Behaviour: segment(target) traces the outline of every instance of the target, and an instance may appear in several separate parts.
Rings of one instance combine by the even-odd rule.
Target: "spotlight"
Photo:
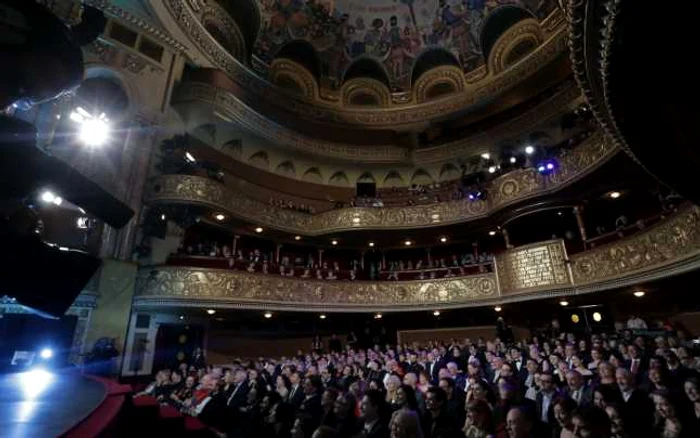
[[[179,318],[180,320],[184,320],[185,318],[185,316],[184,315],[180,315]]]
[[[46,190],[40,195],[40,199],[44,202],[49,203],[54,203],[54,201],[56,197],[51,191]]]
[[[36,368],[18,375],[20,381],[20,385],[26,397],[32,399],[42,393],[49,385],[53,379],[53,375],[44,369]]]
[[[444,236],[440,238],[440,242],[445,243],[446,243],[448,239],[446,239],[448,238]]]
[[[485,160],[489,160],[490,158],[490,154],[488,153],[483,153],[482,155],[481,153],[481,158],[483,158]]]
[[[88,218],[86,217],[78,217],[76,222],[78,230],[79,229],[88,229]]]
[[[326,315],[324,314],[320,314],[319,317],[320,319],[324,320],[326,319]]]
[[[334,246],[338,244],[338,241],[334,239],[334,240],[331,241],[331,244]]]
[[[552,172],[556,167],[556,163],[554,161],[550,160],[551,161],[546,161],[539,163],[537,167],[537,171],[541,174],[548,174]]]
[[[498,233],[494,230],[490,230],[492,231],[489,231],[489,236],[494,236]]]
[[[104,113],[102,113],[97,117],[92,115],[82,108],[78,106],[70,115],[70,119],[80,125],[80,128],[78,133],[81,141],[88,146],[101,146],[107,141],[110,131],[109,122]]]
[[[296,235],[294,239],[298,241],[302,239],[303,238],[299,235]]]
[[[509,160],[511,164],[515,164],[517,161],[516,157],[511,157]]]
[[[186,162],[187,161],[191,163],[195,163],[196,161],[195,157],[189,152],[186,152],[185,155]]]
[[[433,313],[433,315],[437,317],[440,316],[440,312],[439,310],[435,310]]]
[[[405,246],[411,246],[412,244],[413,243],[409,240],[407,240],[404,242]]]
[[[500,306],[496,306],[495,308],[494,306],[494,311],[496,312],[500,312],[502,311],[502,307]]]
[[[166,219],[166,215],[164,214],[161,215],[161,220],[165,221]]]
[[[256,227],[254,231],[257,233],[261,233],[263,232],[263,228],[261,227]]]
[[[539,165],[537,169],[539,173],[544,173],[546,169],[544,165]]]
[[[377,319],[382,319],[382,314],[380,313],[376,313],[378,314],[375,314],[374,318]]]
[[[636,291],[632,293],[635,297],[640,298],[644,296],[645,294],[645,292],[643,291]]]
[[[600,322],[602,320],[602,316],[601,313],[597,312],[594,312],[592,316],[594,321],[596,322]]]
[[[272,318],[272,313],[270,312],[265,312],[263,316],[264,316],[264,318],[268,319]]]
[[[562,300],[558,303],[562,306],[564,306],[564,307],[569,305],[569,302],[565,300]]]
[[[208,309],[206,312],[210,315],[212,315],[216,313],[216,310],[212,309]]]
[[[215,219],[219,221],[223,221],[225,219],[225,215],[220,213],[215,215]]]
[[[534,153],[535,149],[533,146],[526,146],[525,149],[525,153],[529,155],[532,155]]]
[[[571,321],[575,324],[577,324],[580,320],[579,316],[576,314],[572,314],[571,317]]]
[[[621,195],[622,194],[618,191],[613,191],[608,194],[609,198],[614,199],[618,199]]]
[[[546,164],[546,169],[549,170],[553,170],[554,168],[554,164],[550,162]]]
[[[53,352],[52,350],[48,348],[45,348],[40,351],[40,357],[43,359],[49,359],[53,356]]]
[[[486,195],[484,191],[478,190],[473,190],[475,191],[470,191],[468,194],[468,198],[470,201],[481,200],[485,200]]]
[[[369,242],[368,245],[370,247],[374,247],[375,245],[375,243],[373,242]]]
[[[60,206],[62,204],[63,200],[60,196],[55,196],[53,203],[58,206]]]
[[[497,168],[496,166],[491,166],[488,168],[488,172],[492,174],[496,172]]]

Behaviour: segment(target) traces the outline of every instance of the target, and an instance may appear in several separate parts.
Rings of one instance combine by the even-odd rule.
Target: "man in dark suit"
[[[443,389],[439,387],[431,387],[426,394],[426,412],[421,419],[421,424],[425,438],[442,437],[449,437],[454,435],[456,431],[454,424],[454,419],[449,416],[446,405],[447,401],[447,395]]]
[[[360,419],[365,438],[389,438],[389,432],[387,424],[383,422],[380,415],[385,406],[385,400],[379,391],[375,390],[367,390],[360,404]]]
[[[569,370],[566,375],[567,385],[567,396],[574,400],[579,408],[583,408],[591,406],[593,402],[593,392],[591,388],[586,385],[580,373],[574,370]]]
[[[442,366],[442,362],[436,349],[432,353],[428,353],[428,361],[426,364],[426,368],[430,376],[431,384],[437,384],[439,377],[439,371]]]
[[[418,363],[418,357],[416,353],[409,350],[407,363],[405,369],[404,367],[406,373],[413,373],[417,376],[420,375],[420,372],[423,371],[423,367]]]
[[[301,385],[301,379],[300,375],[298,371],[293,371],[289,376],[291,387],[289,392],[287,396],[287,401],[295,410],[299,408],[304,400],[305,396],[304,391]]]
[[[538,363],[533,359],[526,359],[526,366],[522,368],[517,374],[517,377],[521,390],[523,396],[525,395],[528,389],[535,386],[535,375],[538,370]]]
[[[313,432],[320,424],[323,413],[321,402],[321,396],[323,389],[323,383],[318,375],[313,375],[306,378],[303,385],[303,399],[298,409],[297,417],[302,419],[305,436],[310,436]]]
[[[245,422],[241,420],[246,416],[244,414],[250,388],[247,378],[247,372],[243,369],[237,369],[233,374],[233,385],[230,385],[230,394],[227,394],[226,407],[226,414],[227,422],[226,426],[227,436],[232,437],[237,437],[242,435]]]
[[[551,436],[552,427],[555,420],[553,414],[553,401],[559,396],[559,392],[556,387],[553,375],[548,372],[542,372],[540,376],[540,385],[541,389],[536,393],[535,400],[537,420],[542,424],[542,430],[545,432],[546,436]]]
[[[635,377],[630,370],[623,368],[616,369],[616,379],[624,401],[624,418],[629,419],[628,423],[630,436],[645,436],[651,430],[653,417],[654,407],[652,402],[647,393],[637,387]]]
[[[464,426],[466,412],[464,407],[465,401],[464,391],[455,387],[455,380],[448,378],[442,378],[439,382],[439,387],[443,389],[447,395],[446,410],[450,418],[453,419],[455,428],[459,429]]]
[[[648,362],[642,355],[640,350],[638,346],[634,344],[630,344],[627,349],[630,359],[625,362],[625,368],[629,370],[635,377],[637,383],[641,382],[643,377],[648,369]]]

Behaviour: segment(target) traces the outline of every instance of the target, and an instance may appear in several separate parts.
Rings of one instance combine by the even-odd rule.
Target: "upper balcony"
[[[445,309],[499,304],[556,296],[570,296],[633,285],[682,273],[700,267],[700,208],[686,207],[657,224],[621,240],[568,256],[562,240],[546,241],[509,249],[495,257],[495,271],[440,279],[409,281],[334,281],[287,277],[271,274],[252,273],[238,270],[171,266],[144,267],[140,271],[135,305],[140,308],[166,306],[270,309],[275,310],[365,312]]]
[[[174,203],[203,205],[252,223],[296,234],[311,236],[337,232],[359,230],[387,230],[437,227],[480,219],[521,201],[546,195],[567,186],[588,174],[612,157],[618,150],[609,139],[600,134],[595,134],[560,159],[557,170],[547,175],[541,175],[533,168],[516,170],[505,174],[491,181],[486,188],[488,195],[487,200],[458,200],[402,207],[366,208],[344,208],[320,212],[316,214],[303,213],[273,206],[261,199],[254,198],[254,191],[235,190],[214,180],[195,176],[165,175],[154,178],[146,190],[145,201],[149,203]]]

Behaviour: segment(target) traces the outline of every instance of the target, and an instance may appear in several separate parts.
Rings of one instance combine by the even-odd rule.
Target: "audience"
[[[183,363],[171,370],[158,370],[153,383],[135,397],[150,396],[160,403],[170,405],[233,438],[288,437],[386,438],[390,437],[461,438],[510,437],[562,438],[575,437],[647,437],[680,438],[700,436],[700,377],[693,342],[672,332],[649,339],[642,333],[624,329],[620,332],[597,334],[579,340],[571,333],[553,333],[518,342],[505,342],[500,338],[404,345],[366,346],[356,338],[343,348],[337,341],[327,350],[321,341],[309,352],[299,351],[294,357],[241,359],[224,368],[205,366],[200,354],[198,369]],[[620,357],[614,361],[603,361],[615,351]]]

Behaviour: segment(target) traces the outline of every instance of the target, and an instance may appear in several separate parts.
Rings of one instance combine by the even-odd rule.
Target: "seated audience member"
[[[593,392],[593,405],[598,408],[604,410],[609,404],[613,404],[620,405],[623,403],[622,396],[618,389],[610,386],[601,385],[595,388]]]
[[[352,394],[346,393],[338,396],[335,402],[334,409],[336,420],[335,430],[339,438],[353,438],[360,430],[355,411],[356,399]]]
[[[491,409],[488,404],[483,400],[475,399],[466,404],[466,419],[462,430],[464,434],[465,438],[487,438],[492,437],[494,432],[493,430]]]
[[[176,390],[171,393],[169,398],[167,402],[179,408],[181,408],[184,402],[192,397],[195,385],[195,378],[192,376],[188,376],[185,380],[184,385],[179,386]]]
[[[623,417],[625,418],[636,419],[632,422],[629,422],[629,431],[632,436],[635,436],[646,433],[650,430],[652,423],[651,419],[654,407],[647,393],[636,387],[636,381],[634,375],[627,369],[619,367],[616,371],[616,377],[621,394],[624,402],[622,406],[624,410]]]
[[[157,397],[163,392],[162,387],[167,384],[165,373],[162,371],[158,371],[155,376],[154,381],[149,384],[144,390],[135,394],[134,397],[150,396]]]
[[[329,426],[320,425],[312,434],[311,438],[339,438],[339,436],[335,429]]]
[[[576,404],[572,399],[562,396],[553,401],[552,414],[555,421],[553,425],[553,437],[568,438],[574,438],[574,427],[572,421],[573,414],[576,409]]]
[[[447,411],[447,394],[441,387],[431,387],[426,394],[426,412],[420,421],[424,436],[427,438],[442,436],[448,436],[456,430],[453,418],[450,417]]]
[[[304,419],[304,431],[306,436],[310,436],[311,434],[321,422],[322,413],[321,402],[321,397],[323,386],[321,379],[318,375],[311,375],[304,380],[303,389],[304,398],[297,411],[297,417]],[[335,413],[337,418],[337,410]]]
[[[506,418],[506,430],[509,438],[528,438],[542,435],[536,431],[536,419],[534,413],[530,407],[522,406],[514,406],[509,409]]]
[[[390,438],[427,438],[433,435],[424,435],[423,431],[422,431],[418,413],[414,411],[402,410],[397,410],[392,416],[389,427],[390,431]]]
[[[611,428],[610,434],[611,438],[627,438],[631,437],[631,436],[626,429],[626,425],[625,420],[623,417],[622,410],[621,406],[616,404],[611,404],[606,406],[605,411],[608,416],[610,422]]]
[[[604,410],[591,406],[577,409],[572,416],[572,421],[575,437],[602,438],[609,438],[611,434],[611,426],[609,418]]]
[[[364,438],[389,438],[389,430],[385,421],[384,417],[388,411],[382,394],[378,391],[368,390],[362,399],[360,406],[360,419],[362,423],[362,431],[364,434]]]
[[[652,399],[655,407],[654,411],[653,436],[663,438],[675,438],[691,436],[687,434],[681,421],[681,412],[678,404],[667,391],[657,391],[652,394]]]
[[[339,394],[337,389],[332,387],[326,388],[321,397],[321,406],[322,410],[321,425],[325,425],[329,426],[334,427],[337,421],[334,411],[335,402]]]
[[[465,406],[464,394],[462,391],[455,388],[455,381],[449,378],[445,379],[440,379],[439,383],[439,387],[443,389],[447,396],[446,409],[448,414],[453,421],[455,429],[459,429],[463,426],[465,419]]]
[[[688,436],[700,436],[700,380],[696,377],[691,377],[686,379],[683,386],[684,393],[689,403],[689,407],[688,411],[686,429],[688,432]]]
[[[575,370],[571,370],[566,374],[567,388],[567,395],[576,402],[578,407],[587,407],[592,405],[593,399],[592,389],[586,385],[581,374]]]

